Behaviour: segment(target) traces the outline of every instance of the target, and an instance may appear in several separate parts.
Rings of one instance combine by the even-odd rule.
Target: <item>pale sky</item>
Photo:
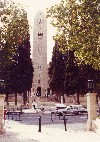
[[[14,1],[18,3],[18,2],[22,4],[25,8],[28,14],[28,16],[29,24],[30,24],[32,28],[30,29],[31,41],[31,48],[33,45],[33,39],[32,41],[33,37],[33,32],[34,16],[35,16],[37,11],[40,10],[41,10],[46,13],[46,8],[49,8],[53,5],[60,3],[61,0],[12,0]],[[56,31],[56,29],[55,28],[51,26],[50,21],[51,20],[47,19],[47,24],[48,22],[47,27],[47,63],[49,63],[51,59],[52,55],[52,52],[54,44],[55,44],[53,40],[53,36],[55,35]]]

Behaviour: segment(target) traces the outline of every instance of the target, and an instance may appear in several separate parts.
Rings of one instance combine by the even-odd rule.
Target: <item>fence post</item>
[[[39,128],[38,132],[41,132],[41,116],[39,116]]]
[[[65,114],[63,112],[63,117],[64,123],[65,131],[67,131],[66,124]]]

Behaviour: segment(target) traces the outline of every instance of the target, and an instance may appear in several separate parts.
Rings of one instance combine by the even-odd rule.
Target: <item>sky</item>
[[[42,10],[46,15],[46,8],[50,8],[52,5],[59,4],[61,0],[12,0],[17,3],[21,3],[26,10],[28,15],[28,20],[31,28],[30,29],[30,34],[31,38],[30,36],[31,47],[32,47],[34,46],[33,45],[33,32],[34,18],[36,14],[37,11]],[[51,60],[52,55],[53,47],[55,43],[54,42],[53,37],[56,33],[56,29],[50,24],[50,19],[47,19],[47,62],[48,64]],[[31,53],[32,52],[32,48],[31,48]]]

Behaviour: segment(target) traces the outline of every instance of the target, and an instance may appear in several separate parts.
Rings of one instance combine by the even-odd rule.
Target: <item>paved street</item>
[[[59,118],[54,116],[53,117],[53,123],[51,120],[50,115],[51,114],[47,113],[42,116],[42,124],[41,131],[43,132],[38,132],[39,127],[38,124],[38,120],[39,116],[36,114],[28,114],[30,115],[25,114],[21,116],[21,120],[23,121],[14,121],[19,118],[14,117],[14,120],[11,120],[11,117],[10,119],[5,121],[6,129],[6,134],[0,135],[0,142],[38,142],[95,142],[100,142],[100,136],[93,132],[86,131],[86,124],[87,118],[86,120],[86,115],[72,116],[67,116],[66,118],[68,119],[67,124],[67,130],[66,132],[64,127],[63,120],[64,119],[59,120]]]
[[[66,116],[66,119],[68,119],[66,124],[67,128],[67,129],[71,129],[79,131],[77,130],[85,130],[86,128],[86,124],[87,118],[86,120],[86,115],[77,115],[73,116],[69,115],[71,116]],[[61,129],[64,129],[64,123],[62,115],[60,118],[60,121],[58,116],[55,117],[55,115],[53,115],[53,122],[51,121],[51,117],[50,113],[44,113],[46,114],[42,115],[41,119],[42,121],[42,125],[48,125],[46,126],[47,128],[50,124],[51,127],[55,126],[57,128],[60,126]],[[38,125],[39,120],[39,116],[38,114],[30,115],[31,114],[27,115],[28,114],[24,115],[21,117],[22,121],[20,122],[21,124],[34,125]]]

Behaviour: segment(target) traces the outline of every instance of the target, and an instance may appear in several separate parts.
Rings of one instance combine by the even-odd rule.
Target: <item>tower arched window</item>
[[[40,80],[38,80],[38,83],[40,83]]]
[[[41,39],[43,38],[43,33],[38,33],[38,38]]]
[[[41,66],[42,65],[38,66],[38,69],[41,70]]]

